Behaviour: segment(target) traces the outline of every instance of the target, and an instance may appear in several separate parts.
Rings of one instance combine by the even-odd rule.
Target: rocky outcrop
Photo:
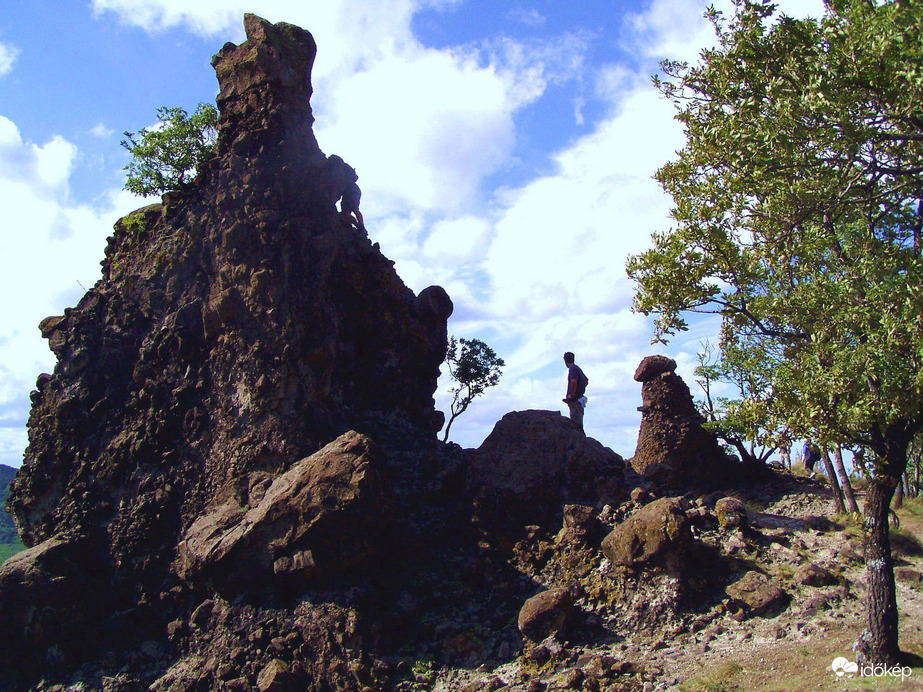
[[[768,613],[785,603],[787,596],[785,592],[764,574],[751,570],[726,588],[726,592],[735,604],[744,610],[746,614],[756,615]]]
[[[429,449],[443,420],[432,400],[447,344],[446,323],[453,305],[441,287],[431,287],[414,296],[376,245],[337,211],[339,163],[321,152],[312,132],[310,69],[317,49],[308,31],[246,15],[247,42],[223,47],[213,60],[219,83],[219,132],[214,154],[191,183],[119,221],[107,245],[101,280],[71,309],[41,322],[41,330],[59,361],[53,373],[39,376],[29,422],[30,442],[8,503],[26,545],[70,554],[75,561],[73,572],[53,580],[63,594],[82,588],[77,573],[93,573],[115,603],[109,613],[146,607],[162,613],[178,606],[184,580],[217,579],[219,574],[306,574],[363,557],[371,538],[362,529],[379,506],[384,475],[400,494],[421,493],[425,475],[413,464],[438,464],[436,457],[384,453],[377,463],[364,454],[310,456],[350,429],[413,449]],[[24,637],[0,653],[5,658],[34,655]],[[85,566],[75,545],[85,542],[102,547]]]
[[[694,488],[701,489],[730,485],[735,474],[732,463],[721,449],[714,435],[703,427],[704,419],[697,410],[688,387],[676,373],[676,362],[667,357],[656,355],[645,358],[637,368],[634,379],[642,383],[641,425],[636,450],[630,462],[634,470],[651,478],[654,482],[676,488]]]
[[[508,547],[522,536],[523,527],[529,525],[560,526],[563,506],[568,503],[594,504],[620,501],[627,496],[624,462],[619,455],[582,433],[557,412],[532,410],[505,414],[478,449],[471,454],[469,489],[475,500],[475,522],[489,540]]]

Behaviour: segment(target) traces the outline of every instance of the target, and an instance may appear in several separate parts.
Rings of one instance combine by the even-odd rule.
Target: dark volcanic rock
[[[351,548],[345,543],[334,550],[335,537],[364,541],[359,526],[348,532],[336,522],[381,492],[368,467],[344,465],[326,478],[324,469],[297,464],[348,430],[399,440],[407,448],[433,446],[443,415],[434,410],[433,394],[447,345],[446,323],[453,305],[443,289],[432,286],[417,296],[405,286],[379,248],[338,213],[335,205],[342,191],[336,166],[319,148],[312,131],[310,70],[316,50],[312,35],[290,24],[273,25],[247,14],[247,42],[224,47],[212,61],[219,79],[219,134],[214,154],[189,185],[120,220],[108,242],[100,281],[72,308],[41,323],[41,331],[59,360],[53,374],[39,376],[29,423],[29,446],[7,503],[26,544],[46,554],[67,553],[75,567],[51,579],[62,595],[82,590],[81,572],[94,575],[117,611],[177,600],[184,586],[174,570],[178,542],[187,538],[183,575],[258,564],[288,576]],[[404,460],[384,454],[380,465],[401,494],[420,492],[420,472],[401,468]],[[0,665],[39,655],[19,629],[0,653]],[[280,506],[268,504],[274,477],[292,493],[279,517],[269,518]],[[78,629],[91,614],[62,615],[61,632]],[[215,535],[206,537],[197,521],[214,521]],[[303,520],[308,527],[286,534],[284,524]],[[334,487],[325,498],[311,495],[329,480]],[[295,468],[304,484],[299,491],[287,470]],[[106,549],[79,553],[84,542]],[[12,613],[1,606],[0,617],[6,622]]]
[[[523,606],[518,617],[518,627],[523,636],[534,641],[540,641],[555,633],[564,634],[574,611],[573,597],[567,589],[557,588],[542,592],[528,599]]]
[[[595,504],[601,501],[616,503],[627,497],[624,462],[618,454],[582,434],[570,421],[556,412],[531,410],[506,414],[478,449],[472,452],[470,488],[476,504],[475,520],[482,531],[496,542],[505,545],[518,539],[524,525],[537,525],[558,528],[561,524],[563,507],[569,503]]]
[[[715,512],[720,526],[724,528],[746,527],[749,522],[747,510],[743,502],[736,498],[730,497],[724,497],[717,501],[715,507]]]
[[[727,595],[748,613],[756,615],[770,612],[786,602],[787,594],[763,574],[755,571],[749,571],[735,582],[729,585],[726,590]]]
[[[19,655],[4,666],[7,673],[15,671],[28,672],[34,668],[52,668],[67,656],[77,658],[95,653],[111,623],[107,618],[114,603],[113,593],[101,584],[100,579],[105,577],[105,557],[102,547],[85,538],[55,536],[37,546],[19,553],[6,561],[0,569],[0,611],[4,624],[0,631],[0,650],[5,654],[15,652]],[[28,643],[27,655],[23,655],[23,641]]]
[[[635,381],[643,383],[649,381],[662,374],[669,374],[675,372],[677,365],[673,359],[660,355],[653,355],[643,359],[639,365],[633,377]]]
[[[273,575],[300,574],[307,577],[334,573],[362,563],[374,552],[378,528],[386,517],[384,491],[369,439],[353,431],[342,436],[315,454],[298,462],[262,489],[262,498],[255,497],[249,510],[231,499],[210,510],[191,525],[179,546],[178,576],[191,582],[204,573],[225,583],[245,584],[250,581],[265,580]]]
[[[616,565],[630,567],[651,563],[667,565],[672,568],[679,567],[692,539],[692,535],[683,498],[662,498],[643,507],[635,515],[616,527],[602,542],[603,553]]]
[[[656,482],[677,488],[697,488],[702,489],[729,484],[734,472],[732,463],[721,449],[714,435],[703,427],[704,419],[697,410],[688,387],[675,372],[675,362],[664,356],[650,356],[641,362],[634,378],[642,383],[642,419],[636,451],[630,462],[635,471],[649,476]]]

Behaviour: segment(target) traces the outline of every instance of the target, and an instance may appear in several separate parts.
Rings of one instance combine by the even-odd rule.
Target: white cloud
[[[542,178],[511,194],[510,205],[496,224],[496,238],[489,251],[486,267],[498,289],[492,307],[497,318],[529,321],[559,311],[577,315],[605,313],[629,306],[631,294],[623,269],[626,258],[647,248],[651,234],[668,224],[669,202],[651,176],[681,143],[681,134],[670,109],[651,89],[641,89],[625,96],[616,116],[557,156],[557,175]]]
[[[441,221],[434,224],[430,233],[423,244],[423,255],[426,260],[437,264],[468,265],[483,258],[489,242],[490,226],[486,220],[471,216]]]
[[[356,74],[340,83],[318,116],[317,137],[323,148],[340,153],[356,167],[370,214],[380,216],[412,209],[455,211],[470,206],[483,176],[497,169],[509,155],[515,142],[512,109],[503,80],[492,70],[478,67],[474,61],[438,51],[416,50],[406,54],[389,56],[362,72]]]
[[[0,177],[20,184],[40,187],[44,193],[60,198],[67,196],[67,181],[73,168],[77,147],[57,135],[43,147],[23,143],[19,130],[14,123],[7,118],[0,116],[0,159],[4,167],[0,170]]]
[[[89,134],[95,137],[102,139],[106,139],[110,137],[114,134],[114,130],[107,127],[102,123],[99,123],[95,126],[89,130]]]
[[[16,47],[8,44],[0,43],[0,78],[8,74],[12,71],[15,62],[20,52]]]

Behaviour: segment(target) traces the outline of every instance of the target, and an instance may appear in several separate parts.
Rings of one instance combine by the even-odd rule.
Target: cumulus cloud
[[[20,51],[12,45],[0,43],[0,78],[10,73],[18,56]]]
[[[432,50],[415,50],[410,54],[392,55],[343,81],[327,100],[323,113],[318,115],[317,139],[325,149],[342,153],[358,170],[369,215],[384,216],[415,208],[453,213],[470,206],[483,176],[499,168],[515,144],[512,108],[503,80],[493,71],[478,67],[474,60]]]

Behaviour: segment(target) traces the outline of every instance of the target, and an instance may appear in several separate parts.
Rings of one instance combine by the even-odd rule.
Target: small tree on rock
[[[142,196],[152,196],[178,189],[195,177],[198,166],[208,159],[211,155],[217,135],[218,112],[211,104],[200,103],[191,117],[184,109],[163,107],[157,110],[159,125],[142,130],[137,133],[125,132],[126,139],[121,142],[122,146],[130,152],[133,158],[125,168],[128,174],[124,189]]]
[[[450,339],[447,350],[446,363],[454,384],[452,389],[453,399],[450,408],[450,416],[445,427],[443,441],[447,441],[450,428],[455,419],[467,409],[471,402],[488,388],[496,385],[501,375],[501,368],[506,364],[488,345],[478,339],[456,339],[453,335]]]

